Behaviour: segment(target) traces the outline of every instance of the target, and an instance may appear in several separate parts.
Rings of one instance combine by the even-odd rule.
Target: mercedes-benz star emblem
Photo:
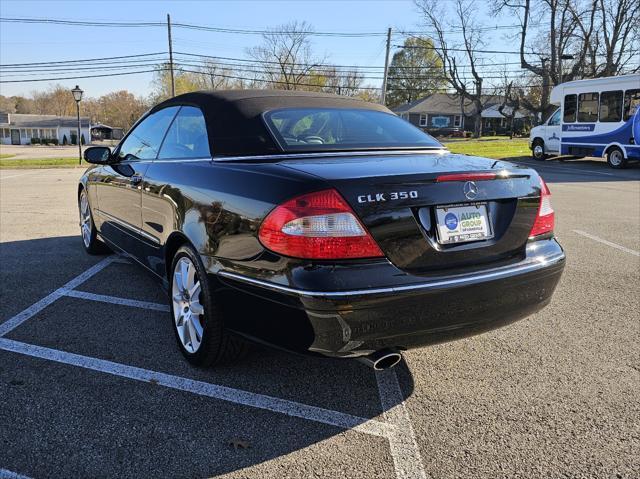
[[[463,190],[464,194],[467,199],[472,200],[476,198],[478,194],[478,188],[475,182],[471,181],[467,181],[463,186]]]

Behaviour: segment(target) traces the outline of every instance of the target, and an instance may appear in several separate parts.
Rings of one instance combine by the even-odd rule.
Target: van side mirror
[[[111,157],[111,150],[107,147],[99,146],[87,148],[84,152],[84,158],[88,163],[97,164],[109,164]]]

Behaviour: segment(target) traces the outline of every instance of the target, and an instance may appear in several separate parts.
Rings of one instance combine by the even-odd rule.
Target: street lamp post
[[[77,110],[77,126],[78,132],[77,139],[79,151],[79,164],[81,164],[82,160],[81,134],[81,129],[80,114],[79,105],[83,95],[83,90],[77,85],[71,91],[76,102]]]

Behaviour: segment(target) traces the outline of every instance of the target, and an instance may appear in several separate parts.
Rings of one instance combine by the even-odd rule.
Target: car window
[[[118,152],[118,158],[121,160],[140,160],[155,159],[157,155],[164,136],[179,107],[171,107],[165,108],[149,115],[132,130],[122,144]]]
[[[634,116],[640,107],[640,89],[636,89],[634,90],[628,90],[625,92],[624,107],[624,121],[628,120]]]
[[[548,122],[548,126],[558,126],[560,123],[560,110],[556,110],[556,111],[551,117]]]
[[[183,106],[171,125],[162,145],[158,159],[160,160],[211,157],[205,119],[200,109],[195,107],[187,106]]]
[[[395,115],[374,110],[329,108],[292,108],[267,112],[264,117],[267,124],[285,151],[314,151],[359,149],[441,147],[435,139]]]

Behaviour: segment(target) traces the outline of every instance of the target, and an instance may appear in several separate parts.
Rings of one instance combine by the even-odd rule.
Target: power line
[[[283,62],[263,60],[237,58],[229,57],[198,54],[182,52],[174,52],[175,54],[193,57],[207,58],[215,60],[219,60],[230,61],[266,64],[283,65],[313,66],[322,67],[322,64],[312,64],[300,62]],[[367,69],[374,69],[381,70],[384,68],[380,66],[354,65],[335,65],[331,64],[326,67]],[[483,66],[500,66],[508,64],[515,65],[519,65],[521,62],[510,62],[508,63],[496,63],[486,64]],[[457,65],[460,67],[469,66],[471,65]]]
[[[388,33],[376,31],[358,32],[291,30],[276,31],[272,29],[242,29],[180,22],[176,22],[171,25],[178,28],[229,34],[260,35],[283,34],[304,34],[312,36],[335,37],[384,37]],[[72,26],[91,27],[124,28],[166,27],[165,23],[159,22],[93,21],[24,17],[0,17],[0,22],[14,23],[66,25]],[[490,31],[523,28],[519,23],[511,25],[496,25],[476,28],[477,31]],[[433,34],[437,32],[399,30],[397,34],[403,36]],[[463,32],[463,27],[454,25],[446,33]],[[541,22],[533,27],[542,26]]]
[[[33,82],[54,81],[74,79],[96,78],[103,77],[107,77],[129,75],[148,73],[159,71],[166,70],[165,68],[160,68],[158,69],[130,72],[112,73],[96,75],[73,76],[69,77],[43,78],[35,79],[13,80],[0,80],[0,83],[22,83]]]
[[[37,62],[27,63],[22,63],[4,64],[0,65],[0,67],[6,67],[39,65],[56,64],[77,63],[81,63],[94,61],[111,60],[132,58],[165,55],[167,52],[159,52],[155,53],[150,53],[130,55],[85,59],[68,60],[60,61]]]

